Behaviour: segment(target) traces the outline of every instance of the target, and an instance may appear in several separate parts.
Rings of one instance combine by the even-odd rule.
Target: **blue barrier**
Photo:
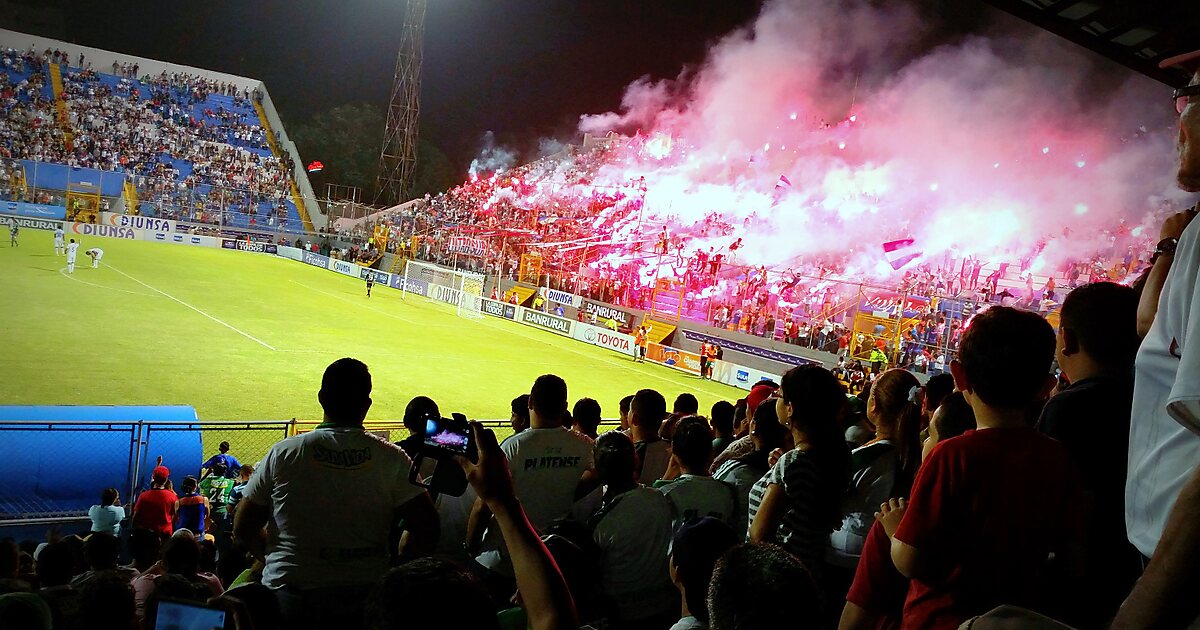
[[[783,352],[769,348],[765,348],[721,337],[687,329],[681,329],[685,338],[692,341],[714,343],[718,345],[723,349],[735,351],[754,356],[771,360],[785,365],[796,366],[808,364],[822,365],[820,361]]]
[[[36,515],[53,516],[84,512],[99,501],[99,492],[108,487],[118,487],[126,504],[132,489],[148,487],[156,456],[162,455],[167,466],[191,472],[203,458],[201,433],[194,408],[186,406],[0,406],[0,430],[5,436],[0,442],[0,520]]]
[[[36,188],[62,191],[81,186],[89,186],[98,188],[101,195],[112,197],[121,196],[126,176],[123,172],[102,170],[90,168],[78,168],[65,165],[27,160],[21,160],[29,184]]]
[[[50,220],[62,220],[66,218],[66,208],[62,206],[9,201],[4,203],[3,210],[4,214],[10,214],[20,216],[33,217]]]

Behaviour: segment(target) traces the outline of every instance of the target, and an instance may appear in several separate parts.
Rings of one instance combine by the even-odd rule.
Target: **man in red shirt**
[[[149,530],[168,536],[173,533],[173,525],[178,498],[172,490],[168,489],[170,472],[167,467],[159,465],[153,470],[151,488],[141,493],[134,506],[131,521],[132,527]]]
[[[956,628],[966,620],[1005,603],[1059,616],[1070,615],[1070,596],[1061,589],[1081,577],[1086,514],[1079,477],[1065,446],[1030,427],[1029,408],[1047,396],[1055,382],[1050,370],[1055,348],[1055,333],[1039,315],[997,306],[976,317],[964,336],[959,358],[950,365],[956,384],[974,411],[979,428],[938,444],[923,463],[915,479],[910,500],[892,499],[878,514],[891,541],[891,556],[899,572],[912,580],[904,610],[904,628]]]
[[[891,542],[881,522],[875,522],[868,533],[839,624],[839,630],[899,630],[902,626],[902,615],[909,588],[909,580],[897,572],[890,555]],[[973,412],[961,393],[954,392],[937,408],[929,425],[929,434],[922,447],[922,458],[927,457],[938,443],[960,435],[976,426]]]

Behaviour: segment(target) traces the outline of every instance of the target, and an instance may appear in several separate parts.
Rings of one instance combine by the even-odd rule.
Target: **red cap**
[[[1200,70],[1200,49],[1192,52],[1174,56],[1164,60],[1159,63],[1159,68],[1181,67],[1186,70],[1193,71]]]
[[[159,466],[156,467],[153,471],[152,476],[154,479],[158,479],[165,480],[169,478],[170,474],[169,469],[165,466]]]
[[[768,398],[775,390],[774,386],[763,384],[754,386],[749,394],[746,398],[747,406],[747,415],[752,415],[757,407]]]

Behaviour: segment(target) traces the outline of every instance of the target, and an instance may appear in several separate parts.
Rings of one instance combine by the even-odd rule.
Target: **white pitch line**
[[[295,280],[289,280],[293,283],[308,289],[368,310],[411,324],[426,327],[448,327],[444,324],[423,324],[396,314],[373,307],[366,303],[352,300],[341,295],[320,289]]]
[[[109,264],[106,264],[107,267],[147,288],[184,306],[200,314],[213,321],[218,323],[243,336],[273,351],[277,351],[276,348],[252,335],[220,319],[215,317],[196,307],[146,283],[116,268]]]
[[[104,288],[110,290],[124,292],[135,295],[150,297],[154,297],[154,295],[150,293],[132,291],[115,287],[111,287],[104,285],[93,283],[85,280],[81,280],[73,275],[66,273],[68,267],[63,267],[58,271],[61,275],[72,280],[88,285],[99,288]]]

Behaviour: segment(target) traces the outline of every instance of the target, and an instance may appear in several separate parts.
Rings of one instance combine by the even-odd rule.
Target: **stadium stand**
[[[895,286],[880,286],[848,274],[842,262],[825,257],[799,260],[786,271],[748,265],[744,255],[748,246],[718,211],[692,226],[643,224],[643,183],[633,180],[619,185],[603,184],[606,164],[619,164],[645,147],[646,138],[611,136],[585,136],[581,144],[500,173],[474,173],[468,181],[442,194],[414,200],[357,220],[338,220],[327,232],[348,238],[367,238],[379,225],[390,231],[388,253],[400,260],[409,257],[524,282],[526,294],[536,285],[629,309],[639,309],[662,321],[705,324],[728,332],[827,352],[871,365],[876,348],[886,355],[888,365],[901,365],[922,373],[945,368],[954,356],[966,319],[992,305],[1005,305],[1041,313],[1056,323],[1062,299],[1074,287],[1101,279],[1128,283],[1149,263],[1134,253],[1152,250],[1151,233],[1136,233],[1124,224],[1114,225],[1104,234],[1111,246],[1089,258],[1071,260],[1054,269],[1041,260],[1044,241],[1034,253],[1012,261],[963,257],[909,264]],[[532,283],[518,274],[523,255],[537,254],[541,273]],[[718,251],[703,251],[689,244],[692,240],[722,238],[727,244]],[[466,253],[462,240],[477,243],[482,256]]]
[[[264,231],[313,232],[313,215],[324,221],[293,146],[282,133],[282,128],[261,82],[183,67],[107,53],[0,30],[4,72],[0,79],[0,94],[4,95],[0,155],[4,160],[0,178],[6,200],[64,206],[70,215],[80,208],[143,215],[193,223]],[[96,208],[75,203],[72,193],[83,191],[99,198]],[[85,53],[85,67],[79,67],[73,51]]]

